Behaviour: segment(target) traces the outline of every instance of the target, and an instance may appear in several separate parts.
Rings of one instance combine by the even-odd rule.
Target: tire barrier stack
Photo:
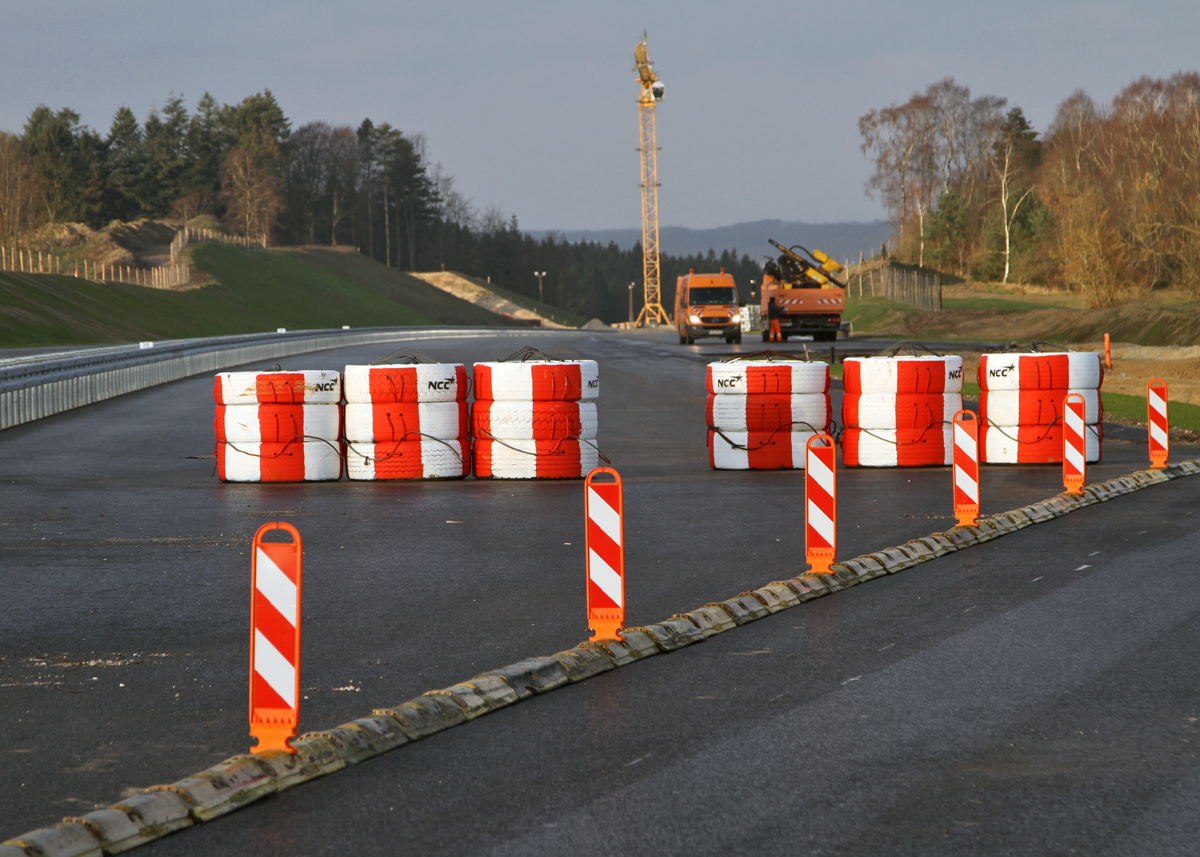
[[[828,432],[831,416],[828,364],[821,362],[811,362],[769,355],[764,359],[753,359],[759,356],[749,354],[749,358],[711,363],[707,368],[707,415],[709,464],[713,469],[752,470],[804,469],[806,443],[813,435]]]
[[[341,431],[342,417],[342,385],[340,372],[326,370],[307,371],[229,372],[216,375],[214,384],[217,475],[223,482],[285,482],[338,480],[342,471]]]
[[[363,481],[449,479],[465,477],[471,470],[466,367],[462,364],[429,363],[345,366],[347,473],[350,479]]]
[[[842,417],[844,429],[841,439],[844,466],[893,467],[951,465],[953,458],[952,418],[962,407],[963,366],[961,356],[876,356],[844,359]]]
[[[980,413],[980,450],[982,463],[1061,463],[1063,459],[1063,402],[1069,393],[1079,393],[1085,401],[1085,461],[1092,464],[1101,460],[1103,405],[1100,391],[1104,370],[1097,352],[1062,352],[1057,353],[995,353],[982,355],[978,375],[981,390]]]
[[[553,479],[582,478],[599,465],[600,457],[597,445],[598,409],[593,401],[599,395],[598,364],[592,360],[556,360],[529,348],[500,361],[473,364],[475,399],[472,412],[472,433],[474,440],[474,476],[479,479]]]

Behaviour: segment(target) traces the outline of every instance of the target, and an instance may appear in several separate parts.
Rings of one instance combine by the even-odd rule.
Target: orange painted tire
[[[380,365],[349,365],[345,367],[346,402],[363,404],[376,403],[413,403],[465,401],[468,393],[467,373],[464,364],[384,364]]]
[[[340,478],[342,463],[339,445],[319,441],[282,443],[243,443],[219,442],[216,449],[218,478],[224,482],[287,482],[332,481]]]
[[[218,373],[215,377],[213,394],[217,404],[235,405],[260,403],[283,405],[316,404],[339,404],[342,396],[341,374],[331,370],[305,370],[290,372],[234,372]]]
[[[950,425],[921,430],[868,430],[851,428],[844,431],[841,439],[843,462],[845,467],[895,467],[940,466],[951,465],[953,458],[953,442]]]
[[[709,430],[708,437],[709,465],[715,470],[760,470],[803,469],[805,462],[805,444],[817,433],[809,431],[781,431],[718,432]]]
[[[598,409],[594,402],[533,402],[476,400],[472,407],[471,423],[473,436],[482,439],[492,438],[542,440],[555,440],[567,438],[596,439],[598,426]]]
[[[814,393],[783,395],[753,395],[715,394],[710,393],[707,400],[706,417],[708,426],[727,432],[768,432],[776,430],[806,430],[806,426],[825,432],[830,425],[831,409],[830,395],[826,393]]]
[[[829,388],[829,368],[826,363],[788,360],[774,361],[745,361],[717,362],[708,365],[706,376],[707,389],[709,393],[719,394],[760,395],[783,395],[827,393]]]
[[[348,444],[346,460],[348,477],[352,480],[361,481],[450,479],[463,478],[471,471],[471,454],[469,440],[464,437],[440,442],[430,440]]]
[[[848,357],[843,362],[843,386],[846,393],[921,394],[961,393],[963,377],[962,357],[956,355],[938,356],[931,355],[918,357]]]
[[[1054,424],[1062,416],[1064,399],[1068,394],[1077,393],[1083,398],[1085,405],[1085,424],[1095,424],[1101,422],[1104,414],[1101,392],[1096,389],[1059,389],[1035,390],[984,390],[981,395],[979,412],[980,422],[1001,426],[1044,425]]]
[[[428,440],[432,439],[453,440],[467,435],[469,428],[469,408],[465,401],[453,402],[405,403],[351,403],[346,405],[345,435],[347,442],[358,443]]]
[[[981,390],[1068,390],[1098,389],[1102,386],[1104,371],[1100,356],[1097,352],[1062,352],[1058,353],[982,354],[978,371],[978,380]]]
[[[979,447],[981,464],[1061,464],[1063,459],[1063,428],[1061,422],[1051,426],[991,426],[984,424],[980,426]],[[1099,425],[1089,424],[1085,426],[1085,461],[1089,463],[1099,462],[1102,457],[1103,428]]]
[[[481,479],[568,479],[581,478],[600,464],[598,449],[591,441],[583,440],[475,439],[473,452],[475,477]]]
[[[484,362],[473,364],[474,396],[478,400],[505,401],[575,401],[598,398],[599,392],[598,364],[592,360],[574,360],[568,361]]]
[[[216,441],[241,443],[252,442],[268,442],[283,443],[308,437],[337,442],[341,438],[342,407],[334,404],[283,405],[262,404],[216,405],[214,421]]]
[[[862,393],[845,393],[842,399],[842,421],[845,428],[877,429],[922,430],[929,426],[935,427],[952,420],[955,413],[962,409],[962,397],[960,393],[906,394]]]

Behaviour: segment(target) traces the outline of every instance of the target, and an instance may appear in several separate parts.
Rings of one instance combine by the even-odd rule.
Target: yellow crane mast
[[[641,90],[639,101],[642,205],[644,292],[644,304],[635,323],[637,327],[671,323],[661,303],[659,245],[657,159],[655,107],[663,97],[664,86],[655,73],[649,60],[646,33],[635,49],[635,65]]]

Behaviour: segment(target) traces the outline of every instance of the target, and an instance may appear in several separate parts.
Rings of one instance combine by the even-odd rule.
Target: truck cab
[[[718,274],[697,274],[691,269],[687,275],[678,277],[676,286],[674,319],[679,335],[680,344],[693,344],[698,337],[722,337],[730,344],[741,342],[741,320],[737,290],[733,277],[722,268]]]

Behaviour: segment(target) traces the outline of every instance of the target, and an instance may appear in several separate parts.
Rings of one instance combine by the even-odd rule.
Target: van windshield
[[[689,302],[691,306],[721,304],[731,305],[737,303],[736,289],[724,287],[701,287],[689,289]]]

